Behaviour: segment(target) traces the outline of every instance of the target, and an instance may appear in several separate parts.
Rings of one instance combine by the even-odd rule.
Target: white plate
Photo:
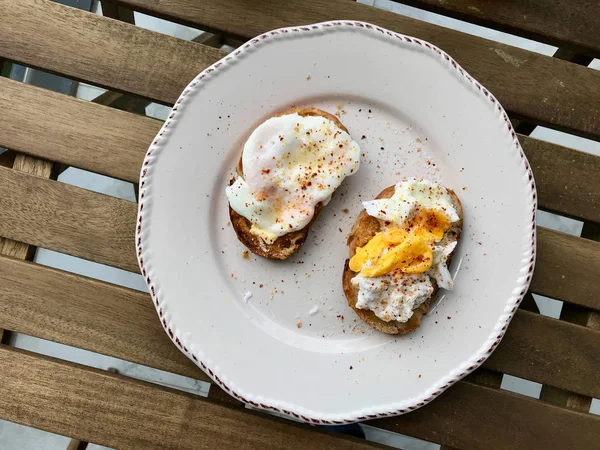
[[[142,171],[139,223],[136,239],[140,264],[165,329],[177,345],[231,395],[255,406],[275,410],[312,423],[343,423],[408,412],[427,403],[453,383],[480,365],[498,344],[528,285],[534,265],[536,193],[531,171],[505,113],[494,97],[442,51],[427,43],[360,22],[333,22],[273,31],[257,37],[199,75],[186,88],[148,152]],[[452,268],[457,288],[444,294],[418,330],[401,338],[382,334],[361,323],[347,304],[341,286],[342,268],[349,252],[344,241],[361,207],[361,200],[371,199],[402,176],[430,177],[455,190],[464,204],[464,231]],[[282,263],[250,255],[248,260],[230,225],[224,188],[232,177],[243,144],[253,129],[270,116],[293,105],[310,105],[338,114],[364,152],[360,171],[347,179],[317,221],[300,253]],[[243,297],[248,291],[253,295],[246,304]],[[319,312],[308,314],[317,305]]]

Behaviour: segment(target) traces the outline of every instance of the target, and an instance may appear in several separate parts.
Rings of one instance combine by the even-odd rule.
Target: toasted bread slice
[[[356,307],[358,296],[358,289],[352,285],[351,280],[358,274],[349,269],[349,260],[346,260],[343,275],[343,289],[349,305],[363,321],[376,330],[389,334],[405,334],[414,330],[419,327],[421,318],[428,313],[432,299],[436,296],[439,289],[434,279],[432,279],[434,291],[429,298],[413,311],[413,315],[407,322],[393,321],[386,322],[376,316],[374,312],[370,310],[360,309]],[[381,229],[379,220],[369,215],[363,210],[358,217],[347,241],[349,247],[350,259],[354,256],[357,248],[366,245]],[[454,223],[450,229],[446,232],[442,242],[447,243],[459,240],[462,229],[462,219],[463,215],[461,203],[454,191],[448,189],[449,193],[460,220]],[[390,186],[382,191],[376,199],[389,198],[394,194],[395,186]],[[447,259],[448,267],[451,263],[452,254]]]
[[[250,221],[229,207],[230,220],[238,238],[248,249],[257,255],[276,260],[283,260],[298,252],[300,248],[307,238],[310,227],[314,222],[323,206],[322,203],[318,203],[315,207],[314,215],[311,221],[307,226],[300,230],[294,231],[279,237],[271,244],[267,244],[259,237],[250,232],[252,225]],[[321,116],[331,121],[338,127],[347,133],[349,132],[336,116],[316,108],[305,108],[295,107],[284,112],[276,114],[272,117],[277,117],[289,114],[298,114],[303,117],[310,116]],[[243,177],[242,156],[240,153],[237,169],[238,174]],[[236,179],[232,179],[230,184],[234,183]]]

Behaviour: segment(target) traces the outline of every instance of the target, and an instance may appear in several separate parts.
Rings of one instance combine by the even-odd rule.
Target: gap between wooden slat
[[[88,447],[88,443],[86,442],[75,439],[72,439],[69,443],[67,447],[67,450],[86,450]]]
[[[109,18],[122,21],[126,23],[135,24],[134,13],[130,8],[125,8],[109,1],[105,1],[101,1],[102,11],[102,15]]]

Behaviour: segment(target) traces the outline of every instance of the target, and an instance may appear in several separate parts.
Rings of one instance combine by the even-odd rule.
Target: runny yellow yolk
[[[377,234],[364,246],[357,249],[349,264],[350,269],[355,272],[359,272],[365,277],[377,277],[385,274],[393,270],[399,269],[405,273],[421,273],[427,271],[431,266],[433,261],[432,248],[432,243],[441,240],[447,230],[451,227],[451,223],[442,213],[431,210],[419,210],[412,221],[404,228],[391,228]]]

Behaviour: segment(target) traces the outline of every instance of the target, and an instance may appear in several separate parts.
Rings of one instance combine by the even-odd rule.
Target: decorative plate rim
[[[311,424],[336,425],[404,414],[420,408],[434,399],[449,387],[480,366],[497,347],[529,286],[535,264],[536,242],[535,220],[537,205],[537,195],[532,171],[507,114],[493,95],[446,53],[437,47],[423,40],[398,33],[365,22],[345,20],[338,20],[303,26],[282,28],[264,33],[249,41],[203,71],[190,82],[179,97],[165,122],[151,144],[144,159],[140,174],[140,189],[136,232],[135,236],[138,262],[163,327],[173,343],[217,384],[236,399],[260,409],[274,411]],[[476,87],[478,92],[494,105],[496,112],[505,121],[505,132],[511,141],[510,148],[520,157],[525,169],[526,178],[524,185],[531,209],[531,218],[525,222],[527,234],[523,238],[527,247],[522,256],[522,264],[516,282],[516,286],[507,300],[505,309],[485,342],[476,354],[446,375],[437,380],[432,386],[414,398],[390,405],[379,405],[359,410],[336,414],[314,412],[290,403],[271,399],[263,399],[260,395],[238,391],[227,381],[229,377],[222,373],[214,361],[202,360],[195,344],[188,342],[171,318],[167,318],[168,301],[156,281],[151,279],[153,253],[145,243],[146,230],[148,223],[145,218],[152,207],[151,197],[144,197],[151,183],[152,169],[167,137],[169,127],[176,121],[179,108],[190,94],[201,85],[208,83],[213,76],[231,65],[257,47],[281,38],[292,33],[304,34],[336,30],[340,28],[360,28],[374,34],[388,35],[404,45],[416,45],[426,48],[444,61],[448,69],[458,72],[465,81]]]

